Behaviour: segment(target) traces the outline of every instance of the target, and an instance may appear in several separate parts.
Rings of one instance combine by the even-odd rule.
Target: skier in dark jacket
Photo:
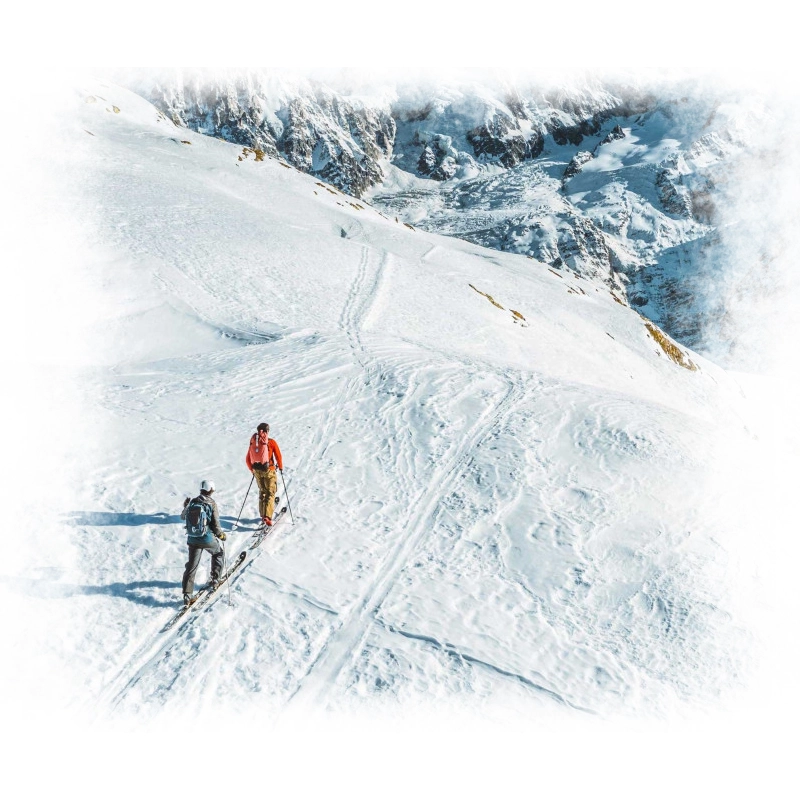
[[[224,551],[221,542],[227,538],[220,525],[218,508],[212,496],[215,488],[213,481],[204,480],[201,485],[200,495],[192,499],[186,498],[181,516],[186,522],[189,556],[183,576],[182,585],[184,606],[191,603],[196,572],[199,566],[203,550],[207,550],[212,555],[211,568],[210,589],[215,588],[222,572],[224,559]]]

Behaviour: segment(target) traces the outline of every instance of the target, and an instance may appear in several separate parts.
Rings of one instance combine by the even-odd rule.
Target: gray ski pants
[[[182,585],[183,593],[191,595],[194,589],[195,576],[200,563],[203,551],[206,550],[212,555],[211,566],[211,579],[217,578],[221,575],[223,568],[223,547],[219,539],[215,537],[212,545],[200,546],[189,545],[189,556],[183,576]]]

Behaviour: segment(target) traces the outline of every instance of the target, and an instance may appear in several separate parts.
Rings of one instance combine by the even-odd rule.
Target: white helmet
[[[212,492],[216,489],[213,480],[203,480],[201,484],[201,491]]]

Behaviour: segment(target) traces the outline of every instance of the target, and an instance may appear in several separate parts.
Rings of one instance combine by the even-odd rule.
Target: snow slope
[[[95,345],[82,379],[96,439],[65,520],[71,536],[21,591],[44,614],[58,606],[73,620],[51,645],[62,660],[73,703],[142,714],[227,707],[245,713],[424,702],[461,705],[512,704],[517,710],[649,714],[717,702],[747,674],[750,636],[737,611],[709,471],[731,426],[740,427],[731,401],[736,388],[723,372],[693,353],[676,350],[684,366],[670,359],[639,315],[587,280],[557,273],[527,258],[415,230],[277,160],[175,126],[140,96],[99,81],[76,92],[70,125],[76,147],[74,202],[92,205],[99,304],[92,329]],[[157,634],[178,603],[186,547],[177,513],[204,477],[214,478],[224,526],[233,523],[251,480],[244,463],[248,437],[259,421],[268,421],[283,451],[294,522],[280,525],[231,586],[231,606],[223,599],[166,638]],[[251,491],[239,530],[229,535],[230,556],[246,545],[257,508]]]

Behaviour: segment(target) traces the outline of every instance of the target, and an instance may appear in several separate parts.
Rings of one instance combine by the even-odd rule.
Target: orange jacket
[[[282,470],[283,469],[281,452],[276,441],[267,437],[266,431],[258,431],[252,435],[246,459],[247,468],[252,472],[254,464],[264,464],[271,468],[277,467]]]

